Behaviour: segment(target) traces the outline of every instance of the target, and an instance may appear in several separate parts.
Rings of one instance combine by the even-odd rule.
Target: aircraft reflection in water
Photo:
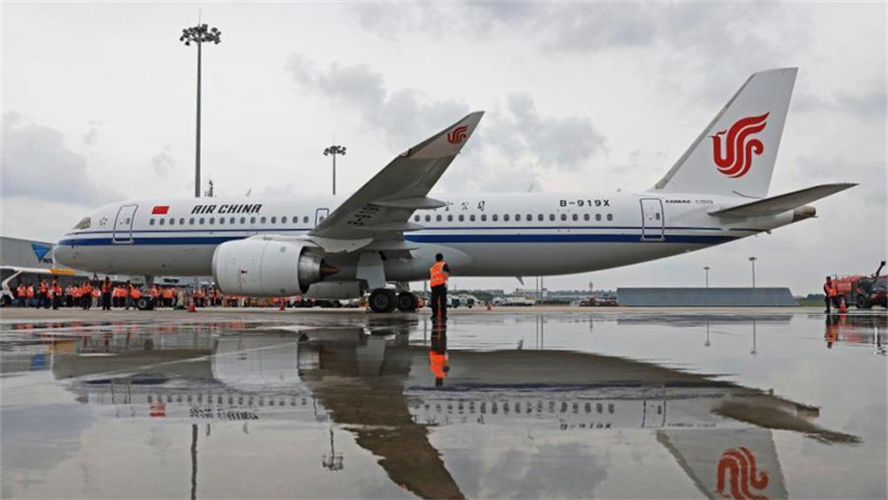
[[[245,432],[250,421],[282,419],[334,423],[354,434],[357,444],[379,458],[379,464],[395,483],[424,498],[463,498],[463,493],[428,437],[434,426],[488,426],[507,423],[511,428],[544,428],[576,433],[605,432],[614,429],[651,429],[702,493],[711,498],[778,498],[788,496],[772,435],[774,429],[801,433],[826,443],[856,443],[857,437],[827,430],[814,423],[819,409],[758,390],[691,373],[624,358],[568,351],[515,349],[486,352],[447,350],[445,325],[433,325],[431,345],[409,344],[406,324],[387,329],[352,327],[286,331],[254,330],[201,342],[188,335],[155,338],[151,335],[128,335],[125,344],[97,342],[73,343],[69,349],[56,349],[51,370],[82,403],[110,406],[118,417],[180,420],[190,424],[243,420]],[[343,469],[343,456],[336,454],[331,430],[331,452],[322,465],[333,470]],[[78,345],[87,345],[92,353],[106,344],[113,356],[80,355]]]

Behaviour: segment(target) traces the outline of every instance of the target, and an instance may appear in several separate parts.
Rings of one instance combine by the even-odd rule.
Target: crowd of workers
[[[237,304],[237,298],[223,296],[219,288],[199,288],[193,291],[179,287],[154,285],[146,288],[128,281],[124,283],[114,283],[107,277],[102,281],[85,279],[79,284],[73,283],[63,287],[59,279],[41,280],[35,283],[21,282],[11,289],[14,297],[13,305],[19,307],[48,308],[57,309],[64,307],[78,307],[85,310],[100,306],[103,310],[140,308],[140,300],[144,298],[149,299],[151,307],[162,307],[175,308],[190,301],[198,307],[229,305]]]

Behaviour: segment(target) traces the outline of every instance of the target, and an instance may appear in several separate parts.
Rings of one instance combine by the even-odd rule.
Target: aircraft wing
[[[767,198],[736,206],[711,212],[710,215],[721,217],[758,217],[775,215],[795,209],[809,203],[850,188],[857,185],[853,183],[837,183],[820,185],[772,197]]]
[[[398,156],[337,208],[307,236],[330,253],[354,251],[376,241],[391,241],[396,245],[403,240],[403,232],[422,229],[422,226],[410,222],[409,218],[416,209],[432,209],[444,206],[444,202],[428,198],[427,195],[469,139],[483,115],[482,111],[471,113],[454,124]]]

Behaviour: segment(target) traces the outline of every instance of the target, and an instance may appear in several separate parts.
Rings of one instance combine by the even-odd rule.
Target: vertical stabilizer
[[[667,192],[693,193],[760,198],[767,196],[797,71],[796,67],[763,71],[753,74],[723,108],[666,175],[655,186],[653,190]]]

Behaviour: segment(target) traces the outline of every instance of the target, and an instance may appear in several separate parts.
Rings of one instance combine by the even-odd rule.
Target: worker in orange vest
[[[25,285],[20,282],[16,290],[16,302],[18,307],[25,307],[27,299],[27,291]]]
[[[431,305],[433,317],[442,319],[446,319],[447,311],[447,284],[450,273],[450,269],[447,263],[444,261],[443,254],[439,253],[435,256],[436,262],[430,269]]]
[[[26,290],[26,293],[28,304],[31,307],[35,306],[35,302],[34,300],[35,294],[35,290],[33,285],[29,284]]]
[[[102,310],[105,311],[111,310],[111,302],[113,290],[113,285],[110,280],[110,279],[107,275],[102,284],[101,291]]]
[[[140,288],[130,283],[128,295],[126,303],[126,309],[128,310],[130,306],[138,309],[138,302],[142,297],[142,293]]]
[[[46,281],[41,279],[38,286],[37,297],[37,308],[41,308],[47,306],[47,294],[48,290]]]
[[[92,294],[93,290],[91,285],[88,279],[83,281],[84,282],[80,289],[81,301],[81,306],[83,310],[89,310],[92,304],[93,295]]]
[[[52,285],[52,307],[54,310],[58,310],[62,301],[63,291],[59,281],[55,279]]]
[[[837,298],[838,294],[838,290],[836,284],[832,281],[830,276],[827,275],[825,285],[824,283],[823,288],[825,295],[825,302],[826,306],[825,313],[830,315],[831,311],[831,303],[837,307],[838,307]]]

